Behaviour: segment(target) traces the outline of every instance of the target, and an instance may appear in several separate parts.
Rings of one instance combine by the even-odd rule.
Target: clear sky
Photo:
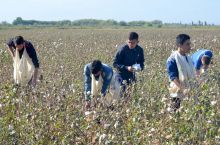
[[[11,22],[17,17],[21,17],[26,20],[34,19],[37,20],[69,20],[73,21],[74,20],[87,18],[102,19],[114,19],[118,21],[122,20],[127,21],[141,20],[150,21],[157,19],[166,22],[174,22],[191,23],[192,21],[197,22],[200,20],[202,21],[206,21],[210,24],[214,23],[220,25],[220,0],[1,0],[0,15],[0,22],[3,21]]]

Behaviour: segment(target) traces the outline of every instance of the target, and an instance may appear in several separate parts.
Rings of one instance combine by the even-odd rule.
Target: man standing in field
[[[135,32],[130,32],[129,35],[127,42],[127,43],[121,46],[116,53],[115,58],[114,56],[113,65],[115,69],[116,67],[117,72],[120,76],[122,79],[122,80],[127,82],[127,84],[130,84],[136,80],[135,75],[135,71],[143,70],[144,68],[144,53],[143,48],[142,48],[138,45],[139,41],[139,37],[137,33]]]
[[[195,74],[192,59],[188,55],[191,49],[191,45],[190,36],[189,36],[186,34],[179,34],[176,38],[176,44],[178,48],[178,50],[173,52],[172,53],[170,57],[168,58],[166,66],[167,66],[167,71],[169,76],[170,84],[170,89],[169,87],[170,94],[172,98],[172,107],[174,110],[175,112],[179,107],[180,109],[180,104],[181,100],[187,92],[190,87],[190,83],[189,81],[195,78]]]
[[[193,54],[192,55],[191,57],[193,61],[194,66],[196,70],[196,76],[198,77],[207,70],[211,62],[211,60],[213,56],[213,55],[212,51],[205,49],[200,49]]]
[[[38,74],[39,64],[38,58],[34,47],[33,47],[32,43],[26,40],[24,40],[22,36],[16,36],[15,38],[11,38],[7,43],[9,52],[14,62],[14,80],[16,84],[19,84],[24,85],[29,84],[35,87]]]
[[[85,65],[84,70],[84,91],[86,103],[85,106],[86,109],[89,109],[91,105],[91,100],[93,96],[97,97],[98,94],[101,93],[101,99],[106,96],[106,94],[111,82],[113,74],[113,71],[111,67],[106,64],[103,63],[99,60],[94,60],[93,62]],[[98,92],[99,91],[101,92]]]

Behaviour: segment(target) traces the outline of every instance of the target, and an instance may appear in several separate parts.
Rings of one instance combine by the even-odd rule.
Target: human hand
[[[133,72],[135,70],[131,67],[133,66],[128,66],[127,69],[128,71]]]

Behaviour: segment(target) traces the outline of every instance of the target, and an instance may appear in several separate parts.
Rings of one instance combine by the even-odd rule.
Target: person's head
[[[15,46],[17,50],[18,48],[18,51],[22,50],[24,46],[24,40],[22,36],[16,36],[13,40]]]
[[[137,33],[135,32],[130,32],[129,34],[128,41],[129,42],[127,42],[130,49],[131,49],[135,48],[139,41],[138,42],[138,37],[139,37]]]
[[[100,60],[95,60],[92,62],[91,71],[94,76],[99,76],[101,74],[102,70],[102,64]]]
[[[191,48],[191,45],[190,36],[186,34],[179,34],[176,38],[176,44],[180,53],[183,55],[184,55],[190,52]]]
[[[202,55],[201,61],[203,66],[203,70],[204,68],[205,70],[209,68],[208,67],[211,62],[211,58],[209,56],[205,55],[203,57]]]

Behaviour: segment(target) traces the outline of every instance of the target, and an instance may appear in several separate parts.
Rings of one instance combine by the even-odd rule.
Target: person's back
[[[207,49],[199,49],[199,50],[192,54],[191,59],[192,57],[194,67],[196,70],[196,75],[199,76],[201,75],[201,69],[204,68],[202,69],[207,70],[213,56],[212,51],[211,51]]]
[[[192,57],[193,63],[196,69],[200,69],[202,66],[202,61],[201,60],[202,56],[205,56],[203,55],[210,57],[210,59],[213,55],[211,51],[207,49],[199,49],[199,50],[192,54]]]
[[[22,78],[25,78],[20,76],[23,74],[24,76],[28,75],[25,73],[28,73],[30,77],[27,78],[28,82],[27,82],[28,84],[32,84],[34,87],[36,84],[36,80],[38,75],[39,63],[37,55],[32,43],[26,40],[21,36],[16,36],[15,38],[11,38],[7,43],[9,52],[11,55],[14,61],[14,79],[16,84],[20,84],[20,82],[22,82],[27,83],[25,82],[27,81]],[[29,71],[26,69],[27,70],[23,69],[28,67],[22,67],[20,61],[25,61],[29,63],[32,68],[33,66],[33,73],[31,68]],[[26,61],[29,60],[31,61]],[[21,63],[24,64],[26,63]],[[30,68],[29,66],[28,68]],[[26,57],[23,57],[24,56]]]
[[[39,63],[36,53],[35,48],[34,48],[32,43],[31,42],[27,40],[23,40],[24,46],[24,48],[20,50],[19,51],[19,55],[21,59],[24,49],[25,47],[29,56],[32,60],[34,65],[36,66],[34,67],[39,67]],[[10,38],[7,43],[8,47],[12,49],[16,50],[15,41],[14,43],[14,38]]]

